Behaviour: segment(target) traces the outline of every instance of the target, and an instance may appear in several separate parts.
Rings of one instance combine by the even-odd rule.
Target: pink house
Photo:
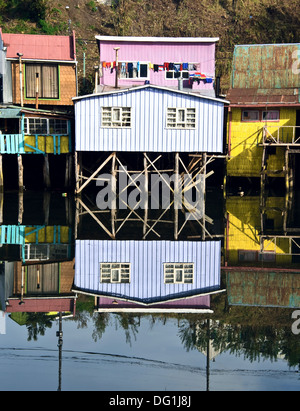
[[[215,77],[215,45],[219,38],[181,38],[153,37],[128,37],[96,36],[100,55],[100,71],[99,86],[96,91],[105,91],[111,87],[126,88],[148,84],[164,87],[195,90],[211,97],[215,97],[214,87]]]

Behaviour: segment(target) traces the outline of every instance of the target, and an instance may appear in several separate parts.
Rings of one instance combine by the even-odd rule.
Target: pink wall
[[[118,58],[119,62],[149,62],[155,65],[164,65],[164,63],[192,63],[197,66],[196,70],[190,71],[190,73],[202,73],[209,77],[214,77],[215,73],[215,42],[183,42],[157,42],[124,41],[117,41],[98,40],[100,52],[100,63],[112,62],[116,60],[116,56],[115,47],[119,47]],[[170,80],[165,78],[165,71],[156,71],[149,69],[149,78],[150,84],[168,87],[173,87],[178,85],[178,79]],[[115,71],[108,68],[103,68],[103,74],[99,84],[115,86]],[[145,83],[145,79],[119,79],[118,84],[122,86],[141,85]],[[203,81],[194,88],[207,89],[212,89],[214,84]],[[189,80],[184,80],[184,88],[190,84]]]
[[[171,301],[163,302],[155,304],[150,304],[149,308],[193,308],[210,308],[210,295],[206,295],[202,296],[191,297],[186,299],[182,299]],[[111,297],[99,297],[98,302],[98,308],[140,308],[147,307],[140,304],[129,301],[118,300]],[[113,301],[117,301],[119,304],[113,304]]]

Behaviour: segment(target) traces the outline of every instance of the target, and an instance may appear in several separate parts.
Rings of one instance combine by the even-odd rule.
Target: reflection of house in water
[[[180,311],[199,311],[210,312],[210,294],[220,291],[221,241],[178,241],[92,240],[76,240],[74,290],[98,297],[97,303],[100,311],[131,311],[135,312]]]
[[[14,196],[5,195],[4,204],[1,209],[1,218],[7,223],[0,225],[0,259],[2,260],[0,290],[2,310],[8,312],[74,312],[75,307],[74,300],[75,296],[71,291],[74,275],[73,242],[73,230],[70,218],[70,201],[62,197],[54,198],[50,201],[49,193],[41,195],[26,193],[24,200],[21,204],[22,214],[17,207]],[[17,224],[16,220],[21,218],[21,223]],[[55,210],[51,209],[50,205],[55,205]],[[26,224],[30,222],[35,224]]]
[[[2,309],[7,313],[20,312],[66,312],[75,313],[75,295],[71,291],[72,284],[74,276],[74,261],[45,264],[22,265],[21,262],[3,262],[1,276],[4,280],[4,289],[0,289]]]
[[[226,202],[227,220],[225,238],[225,252],[226,264],[230,266],[242,266],[262,264],[272,266],[285,266],[286,264],[297,263],[299,259],[300,250],[299,246],[300,242],[300,230],[297,226],[297,222],[291,220],[290,210],[286,209],[286,197],[267,197],[262,205],[260,196],[246,196],[242,197],[227,197]]]
[[[246,197],[230,197],[226,198],[227,222],[225,240],[225,259],[226,285],[228,296],[228,302],[231,305],[294,308],[300,307],[300,273],[299,264],[300,246],[300,233],[297,222],[286,207],[286,197],[267,197],[261,204],[261,198],[257,196]]]
[[[235,268],[231,270],[229,268],[226,273],[226,279],[228,302],[231,305],[268,307],[295,308],[300,308],[300,270],[273,270],[269,269],[265,270],[245,269],[246,268]]]

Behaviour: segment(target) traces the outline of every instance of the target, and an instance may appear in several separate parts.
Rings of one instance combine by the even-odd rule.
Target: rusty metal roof
[[[241,45],[235,46],[233,60],[231,83],[231,87],[226,97],[231,103],[231,105],[283,105],[290,104],[295,105],[300,103],[299,89],[300,85],[300,43],[294,44],[251,45]]]

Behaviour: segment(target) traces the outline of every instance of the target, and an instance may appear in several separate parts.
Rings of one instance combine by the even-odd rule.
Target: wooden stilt
[[[48,191],[44,193],[43,201],[44,219],[44,224],[47,225],[49,224],[49,219],[50,207],[51,193]]]
[[[0,192],[0,224],[3,224],[3,208],[4,200],[4,196],[3,192]]]
[[[18,224],[22,224],[23,218],[24,208],[23,191],[21,190],[20,189],[19,194],[18,203],[19,201],[18,208]]]
[[[22,156],[20,155],[19,154],[17,158],[18,162],[18,181],[19,191],[22,191],[24,187],[23,178],[23,167]]]
[[[3,190],[4,185],[3,172],[3,161],[2,154],[0,154],[0,192],[4,191]]]
[[[71,187],[72,179],[72,154],[66,154],[66,162],[65,179],[65,188],[69,188]]]
[[[51,187],[50,174],[49,159],[48,154],[45,154],[44,157],[43,171],[44,181],[44,186],[45,188],[49,188]]]
[[[76,189],[76,194],[79,194],[83,189],[83,188],[87,186],[99,172],[112,158],[114,153],[111,153],[106,159],[96,170],[83,184]]]

